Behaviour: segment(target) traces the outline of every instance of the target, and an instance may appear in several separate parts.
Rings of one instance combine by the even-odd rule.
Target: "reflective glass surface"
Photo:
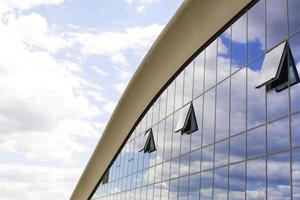
[[[250,61],[259,56],[263,54],[265,50],[265,0],[260,0],[257,4],[253,6],[253,7],[248,13],[248,60]]]
[[[300,25],[299,4],[298,0],[259,0],[221,33],[212,40],[178,75],[172,79],[137,123],[106,172],[92,196],[91,200],[168,200],[179,199],[200,200],[213,199],[282,200],[289,199],[300,200],[300,84],[292,85],[293,73],[289,73],[290,85],[282,91],[267,91],[264,85],[258,89],[256,88],[265,58],[269,56],[273,49],[285,41],[289,44],[298,74],[300,69]],[[190,134],[182,134],[176,131],[176,127],[179,121],[180,113],[191,103],[193,104],[198,130]],[[145,145],[145,133],[152,128],[156,151],[149,153],[140,151]]]
[[[209,89],[210,88],[216,84],[216,71],[217,53],[217,40],[216,40],[208,46],[205,51],[206,52],[205,59],[205,90]]]
[[[270,49],[285,38],[287,34],[287,0],[266,0],[266,21],[267,27],[266,31],[267,31],[266,38],[267,48]]]
[[[245,14],[235,22],[232,26],[232,50],[231,71],[234,72],[245,65],[247,60],[247,15]]]

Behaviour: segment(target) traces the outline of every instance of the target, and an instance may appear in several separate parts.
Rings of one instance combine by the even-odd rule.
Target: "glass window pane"
[[[166,115],[167,95],[167,90],[165,90],[160,96],[160,109],[159,109],[160,111],[159,120],[162,120]]]
[[[249,129],[256,126],[260,125],[266,122],[266,90],[264,87],[257,89],[256,86],[256,81],[258,80],[259,76],[259,72],[261,68],[263,60],[264,59],[259,59],[247,67],[249,68],[247,69],[248,75],[248,83],[247,87],[248,95],[247,93],[248,100],[247,104],[248,108],[247,113],[248,114],[247,119],[247,128]]]
[[[171,180],[170,182],[169,195],[169,199],[175,199],[173,200],[177,199],[178,189],[178,179],[174,179],[176,180]]]
[[[288,118],[286,118],[272,123],[268,125],[268,130],[267,128],[268,134],[267,132],[268,142],[268,153],[270,153],[279,151],[290,148],[289,147],[289,122]]]
[[[277,1],[271,0],[266,0],[266,11],[267,31],[267,41],[266,39],[268,49],[272,48],[274,46],[285,38],[287,34],[287,4],[286,0],[275,0]]]
[[[155,182],[161,182],[162,178],[162,164],[158,164],[160,165],[156,165],[155,170]]]
[[[230,130],[230,134],[232,135],[245,131],[246,121],[246,68],[244,68],[236,74],[232,76],[231,81],[231,113]]]
[[[245,162],[233,165],[230,165],[229,176],[229,199],[232,200],[241,200],[245,199]]]
[[[193,101],[193,104],[196,118],[198,127],[198,130],[191,134],[191,150],[193,150],[197,149],[201,147],[202,127],[202,107],[203,97],[201,96]]]
[[[184,105],[192,100],[193,90],[193,77],[194,65],[194,61],[193,61],[185,68],[184,73]]]
[[[183,75],[185,75],[181,72],[177,77],[176,79],[175,94],[175,110],[179,109],[182,105],[183,103],[183,80],[184,82]]]
[[[165,128],[164,150],[163,155],[164,153],[164,161],[172,159],[171,158],[172,143],[173,129],[173,115],[169,116],[166,120],[166,130]]]
[[[297,115],[293,115],[291,119],[291,123],[292,139],[292,145],[293,147],[300,146],[300,114],[295,114]]]
[[[177,133],[173,132],[172,137],[172,158],[174,158],[180,155],[180,149],[181,137],[181,133],[175,132]],[[175,124],[178,120],[180,116],[181,110],[177,111],[174,115],[174,123],[173,128],[175,131],[175,128],[176,124]]]
[[[265,0],[261,0],[253,6],[248,12],[248,59],[249,61],[263,54],[265,47]]]
[[[160,184],[155,184],[154,189],[154,200],[160,200],[161,198],[161,184],[159,183]]]
[[[293,178],[293,197],[295,200],[299,200],[300,198],[300,150],[298,149],[293,151],[293,162],[292,166]]]
[[[169,195],[169,181],[164,182],[162,183],[161,196],[161,200],[168,200],[169,198],[168,199]]]
[[[213,182],[213,171],[209,171],[205,172],[202,172],[201,175],[201,186],[200,199],[207,200],[211,200],[212,198]]]
[[[288,4],[289,10],[288,9],[289,17],[289,30],[290,34],[298,30],[299,30],[300,26],[300,15],[299,11],[300,7],[300,1],[298,0],[288,0]]]
[[[197,150],[193,152],[191,152],[190,161],[190,173],[200,172],[198,171],[200,171],[201,163],[201,149],[200,149],[198,150]]]
[[[167,99],[167,116],[173,113],[174,109],[174,105],[175,89],[175,81],[174,81],[168,86]]]
[[[230,163],[236,162],[240,161],[245,160],[246,148],[246,136],[244,133],[237,136],[230,138]]]
[[[153,105],[153,124],[157,124],[159,116],[159,101],[160,103],[159,99],[159,97]],[[139,130],[137,134],[141,133],[140,132]]]
[[[259,78],[257,81],[256,86],[259,87],[269,82],[275,78],[276,78],[277,72],[279,68],[281,59],[283,55],[286,44],[286,42],[284,42],[282,43],[270,51],[266,54],[260,71]]]
[[[206,52],[205,63],[205,90],[209,89],[210,88],[216,84],[216,70],[217,52],[217,44],[216,40],[208,46],[205,51]]]
[[[259,78],[256,85],[258,87],[260,87],[267,83],[276,78],[278,70],[280,66],[281,59],[284,53],[286,42],[284,42],[282,43],[270,51],[265,55],[263,63],[261,69],[260,73]]]
[[[229,142],[230,141],[226,140],[215,144],[215,167],[216,167],[228,164]]]
[[[188,186],[189,183],[188,176],[184,177],[183,177],[179,179],[179,183],[178,196],[178,200],[187,200],[188,196],[189,186],[188,188],[189,184]]]
[[[291,194],[290,193],[290,169],[289,152],[285,152],[287,153],[283,153],[271,156],[268,159],[267,167],[268,179],[268,199],[272,199],[276,197],[275,199],[290,199]]]
[[[216,169],[214,175],[214,199],[217,200],[225,200],[227,199],[228,181],[228,167],[224,167],[222,168]]]
[[[247,28],[247,15],[245,14],[236,21],[232,26],[232,55],[231,66],[231,70],[232,74],[234,72],[245,65],[247,61],[247,30],[246,32]]]
[[[285,90],[278,93],[274,91],[271,92],[267,94],[267,113],[268,121],[272,121],[279,118],[287,115],[288,113],[289,108],[288,97],[288,90]]]
[[[179,134],[180,134],[179,130],[180,132],[184,127],[186,120],[191,104],[189,104],[183,107],[183,108],[179,110],[179,114],[177,111],[178,114],[175,115],[178,115],[176,122],[175,132],[179,132]]]
[[[156,176],[155,171],[155,167],[151,167],[148,172],[148,184],[147,182],[148,186],[150,184],[154,184],[155,174]]]
[[[261,159],[255,160],[251,160],[247,162],[247,200],[265,200],[266,198],[266,162],[265,157]]]
[[[153,107],[152,107],[148,110],[147,115],[147,124],[146,129],[150,129],[152,127],[153,123],[152,124],[153,114]]]
[[[217,93],[216,112],[216,141],[226,138],[229,136],[229,113],[230,93],[230,79],[228,79],[218,85],[217,88]]]
[[[266,151],[266,130],[265,126],[263,126],[258,128],[257,128],[248,132],[247,135],[247,157],[249,158],[262,155],[265,155]]]
[[[180,160],[181,159],[177,158],[171,161],[171,178],[175,178],[179,176],[179,168]]]
[[[199,194],[200,188],[200,174],[195,174],[190,176],[189,177],[189,195],[188,199],[191,200],[199,200],[199,198],[200,192]]]
[[[218,82],[219,82],[229,76],[230,72],[230,68],[231,50],[231,27],[230,27],[219,36],[218,41],[218,52],[217,71],[217,78]]]
[[[195,64],[194,81],[194,97],[198,97],[203,92],[204,78],[204,52],[201,52],[195,59]]]
[[[214,142],[214,128],[215,110],[215,88],[213,88],[213,89],[204,94],[204,104],[203,123],[203,146]]]
[[[170,169],[171,171],[170,167],[171,163],[169,160],[168,162],[164,162],[163,165],[162,180],[164,181],[169,179],[170,177]]]
[[[180,157],[180,176],[187,175],[189,173],[190,157],[190,153],[188,153]]]
[[[205,170],[209,169],[213,167],[214,151],[214,146],[212,145],[208,147],[202,149],[202,164],[201,169],[202,171]]]
[[[184,153],[190,152],[191,142],[191,135],[193,134],[182,134],[181,137],[181,153],[179,154],[186,154]]]
[[[300,34],[298,33],[289,40],[289,41],[291,52],[293,56],[298,73],[299,75],[300,69]],[[295,84],[297,85],[293,85],[290,89],[291,97],[291,112],[299,111],[300,109],[300,100],[299,102],[300,96],[300,84]],[[300,21],[299,18],[298,21]]]
[[[156,150],[156,163],[161,163],[163,160],[164,143],[165,135],[164,137],[165,133],[165,119],[164,121],[160,122],[158,127],[155,128],[155,127],[151,130],[153,130],[153,134],[155,135],[155,129],[158,129],[157,136],[157,140],[155,140]]]

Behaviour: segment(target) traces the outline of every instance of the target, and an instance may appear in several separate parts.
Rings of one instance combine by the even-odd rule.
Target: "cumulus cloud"
[[[161,0],[125,0],[130,6],[134,6],[137,12],[143,14],[145,12],[146,6],[151,4],[159,2]]]
[[[154,40],[162,30],[164,26],[157,24],[153,24],[148,26],[142,27],[134,27],[126,28],[125,31],[119,32],[106,32],[97,34],[85,32],[86,33],[70,33],[70,36],[81,45],[81,53],[86,56],[96,55],[107,56],[111,57],[114,62],[118,61],[125,62],[123,55],[125,50],[128,51],[132,50],[137,51],[143,51],[147,48],[152,44]]]
[[[0,2],[0,17],[3,13],[4,14],[14,11],[20,11],[27,10],[33,7],[39,6],[43,6],[56,5],[60,4],[64,2],[64,0],[25,0],[27,1],[19,0],[4,0]],[[1,20],[1,16],[0,18]]]
[[[69,199],[69,194],[67,189],[72,190],[75,183],[76,178],[80,175],[82,168],[61,168],[38,166],[32,166],[21,164],[17,165],[7,164],[0,164],[0,185],[1,189],[0,193],[1,199],[5,200],[12,199],[32,199]]]

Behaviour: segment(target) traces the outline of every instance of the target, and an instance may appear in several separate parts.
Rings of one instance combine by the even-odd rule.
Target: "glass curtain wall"
[[[222,33],[185,68],[163,92],[142,119],[106,173],[91,199],[96,200],[146,200],[186,199],[195,200],[218,199],[222,200],[231,199],[243,199],[252,200],[275,199],[282,200],[289,199],[300,200],[300,84],[289,84],[296,74],[300,72],[300,0],[260,0],[243,14],[230,26]],[[256,85],[262,74],[260,73],[265,61],[265,55],[272,55],[272,50],[285,41],[289,48],[289,58],[282,73],[287,73],[275,79],[283,81],[286,87],[280,90],[274,89],[266,90],[266,85],[257,89]],[[197,125],[197,130],[189,134],[183,134],[175,131],[181,112],[192,103]],[[150,152],[139,151],[145,147],[145,134],[151,127],[155,144],[155,151]],[[280,66],[271,66],[276,68]]]

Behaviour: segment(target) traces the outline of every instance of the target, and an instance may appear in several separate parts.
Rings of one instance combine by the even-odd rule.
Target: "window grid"
[[[215,72],[216,76],[213,86],[205,89],[205,71],[209,66],[203,65],[203,88],[198,96],[195,95],[194,85],[195,81],[195,61],[186,67],[192,67],[192,102],[199,98],[202,98],[202,122],[198,128],[201,135],[201,144],[199,148],[191,149],[192,140],[190,135],[180,135],[179,145],[174,142],[174,134],[174,127],[176,124],[175,113],[191,102],[184,100],[185,88],[186,69],[181,72],[183,80],[183,87],[181,97],[180,107],[175,109],[177,95],[176,90],[177,84],[173,84],[174,86],[175,95],[168,94],[168,88],[162,93],[165,95],[164,100],[158,98],[149,111],[135,129],[118,156],[111,166],[109,180],[107,184],[100,185],[91,199],[135,199],[141,199],[138,195],[146,191],[146,194],[151,191],[151,198],[155,196],[159,199],[163,199],[163,183],[168,185],[168,197],[174,194],[180,200],[179,194],[180,187],[179,180],[187,176],[188,184],[187,188],[191,188],[189,176],[200,174],[200,190],[202,181],[201,178],[203,172],[212,172],[212,187],[214,188],[215,170],[227,167],[227,197],[229,200],[230,176],[230,166],[245,162],[244,172],[245,176],[243,193],[245,200],[247,197],[248,186],[247,165],[248,162],[254,160],[265,159],[266,172],[265,179],[265,199],[268,199],[268,191],[273,188],[267,188],[270,186],[268,172],[268,162],[269,158],[275,155],[289,154],[289,185],[290,195],[293,196],[293,180],[292,157],[293,152],[300,149],[300,146],[292,146],[292,136],[291,123],[292,117],[300,113],[300,110],[291,110],[291,94],[290,85],[287,89],[288,93],[288,113],[268,121],[268,95],[264,92],[265,104],[264,110],[266,120],[262,123],[248,128],[248,114],[249,110],[248,105],[249,95],[246,91],[245,108],[245,130],[231,135],[231,134],[220,140],[216,140],[216,130],[217,104],[218,94],[216,88],[225,81],[229,79],[229,94],[232,98],[232,77],[239,73],[247,69],[245,78],[247,91],[249,86],[248,79],[250,70],[249,65],[264,57],[264,55],[272,49],[267,50],[267,23],[265,23],[265,31],[264,52],[253,59],[249,60],[249,46],[247,45],[250,41],[248,33],[248,13],[246,13],[246,35],[247,41],[246,45],[247,49],[247,64],[239,69],[233,72],[232,68],[234,64],[232,59],[229,60],[230,64],[230,75],[220,81],[218,79],[219,62],[218,55],[218,50],[222,40],[216,39],[216,68]],[[170,150],[172,155],[173,148],[179,148],[179,155],[173,156],[169,159],[164,159],[166,142],[165,139],[162,145],[162,159],[160,162],[156,156],[153,164],[150,164],[151,155],[147,155],[137,156],[136,147],[141,137],[148,128],[156,127],[155,134],[160,134],[160,125],[163,124],[163,130],[164,138],[166,139],[167,124],[167,118],[171,118],[172,124],[172,139],[167,143],[173,147]],[[289,146],[287,148],[272,152],[268,152],[268,145],[269,133],[268,129],[269,125],[276,122],[280,122],[288,118],[288,128],[287,137],[289,137]],[[214,98],[214,126],[213,144],[203,145],[204,99],[205,94],[214,90],[215,95]],[[264,146],[265,150],[264,154],[248,157],[248,132],[263,127],[265,130],[265,142]],[[241,159],[235,162],[231,162],[232,151],[232,138],[240,136],[243,136],[245,140],[245,153]],[[216,166],[216,145],[224,141],[228,141],[228,150],[227,163]],[[177,160],[178,172],[182,172],[181,171],[182,156],[189,156],[188,163],[188,173],[183,175],[179,174],[171,178],[172,163]],[[290,33],[289,18],[289,4],[290,0],[281,0],[286,2],[287,7],[286,16],[287,36],[275,44],[276,45],[295,36],[300,35],[300,29]],[[203,170],[203,150],[213,146],[213,154],[212,167]],[[192,153],[200,150],[201,154],[200,166],[199,170],[191,172]],[[168,113],[168,96],[174,97],[173,112]],[[141,169],[134,166],[136,158],[138,163],[147,161],[150,163]],[[170,162],[169,169],[169,178],[165,179],[163,178],[165,170],[164,164]],[[190,137],[188,145],[188,152],[183,152],[182,147],[187,144],[183,142],[183,137]],[[177,187],[174,192],[171,186],[171,181],[177,181]],[[128,151],[132,154],[132,159],[130,156],[131,165],[126,161]],[[156,170],[161,168],[160,178],[157,181]],[[229,116],[231,116],[232,101],[230,97],[229,106]],[[147,182],[143,184],[143,181],[138,179],[144,179],[144,172],[147,176]],[[154,106],[157,106],[158,120],[153,119],[156,117]],[[204,63],[206,63],[207,56],[204,49]],[[231,128],[231,117],[229,117],[229,131]],[[162,101],[165,101],[162,110],[165,113],[161,113]],[[189,189],[183,194],[190,195]],[[211,198],[214,198],[214,190],[212,190]],[[267,9],[267,3],[265,2],[265,13]],[[232,50],[232,39],[229,46]],[[159,193],[158,198],[156,194],[157,189]],[[230,51],[230,57],[232,58],[232,51]],[[268,17],[264,14],[265,21]],[[232,30],[229,37],[232,38]],[[123,187],[124,183],[129,185]],[[198,196],[201,198],[201,191]],[[127,167],[122,167],[126,163]],[[122,174],[120,169],[123,169]]]

